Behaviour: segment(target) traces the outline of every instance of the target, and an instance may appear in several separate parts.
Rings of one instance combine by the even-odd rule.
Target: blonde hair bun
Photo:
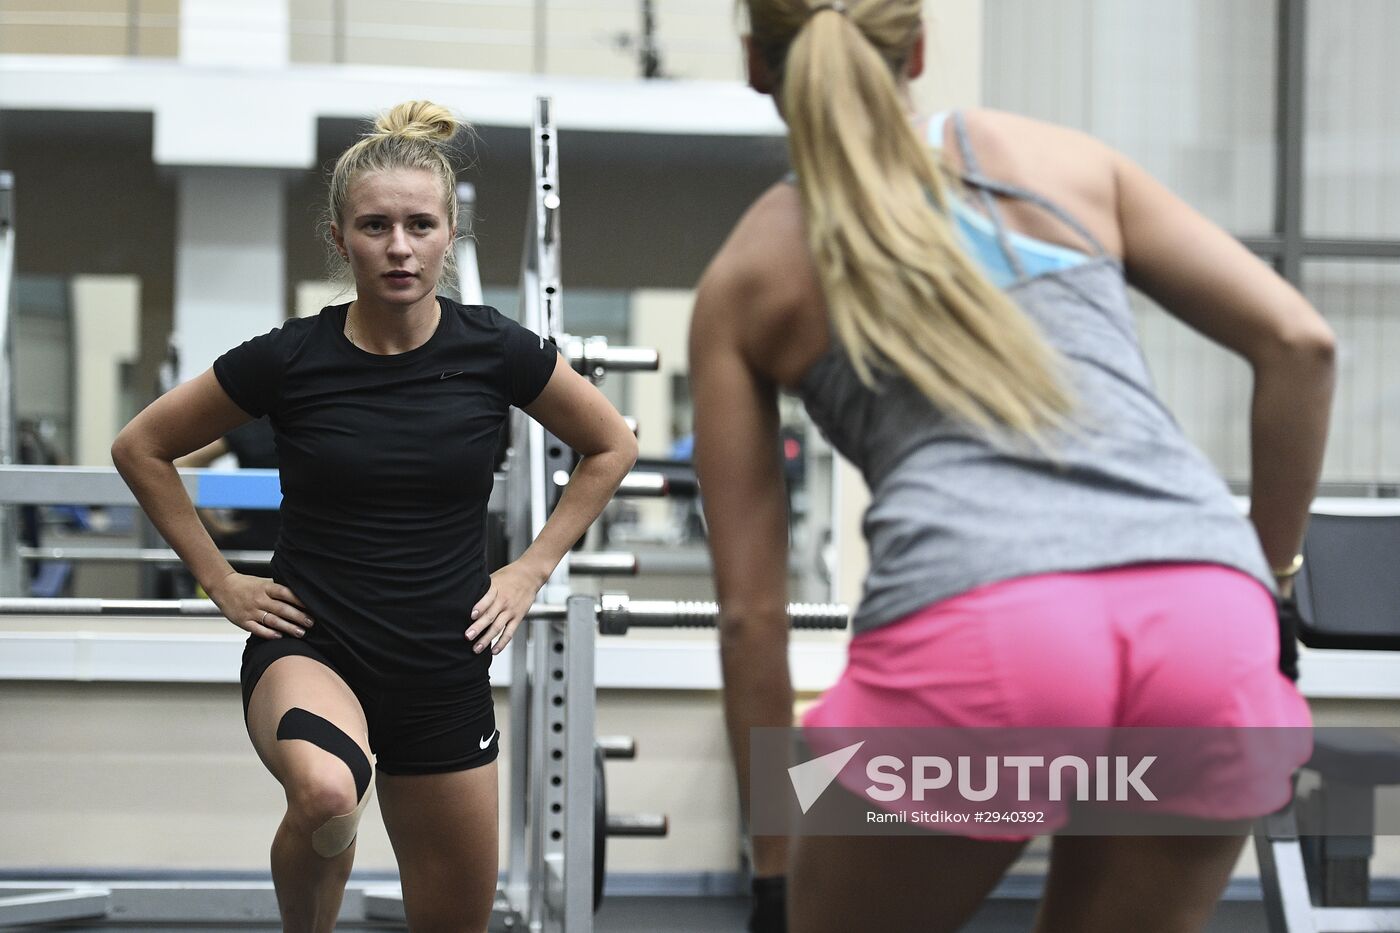
[[[448,109],[431,101],[417,100],[400,103],[376,121],[374,129],[375,135],[396,137],[442,143],[450,142],[462,125]]]

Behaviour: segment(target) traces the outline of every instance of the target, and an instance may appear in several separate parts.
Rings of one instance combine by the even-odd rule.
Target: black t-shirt
[[[305,639],[371,682],[386,686],[453,682],[483,675],[490,662],[490,650],[475,655],[464,636],[472,606],[490,587],[484,560],[484,524],[498,432],[511,406],[528,406],[549,381],[557,359],[556,347],[487,306],[464,306],[442,297],[440,326],[422,346],[398,355],[376,355],[355,347],[343,334],[348,304],[325,308],[316,317],[295,319],[220,356],[213,373],[232,400],[253,417],[268,415],[275,432],[282,484],[281,528],[271,575],[298,595],[315,621]]]
[[[241,469],[275,469],[279,466],[274,432],[267,418],[262,417],[235,427],[224,436],[224,441]]]

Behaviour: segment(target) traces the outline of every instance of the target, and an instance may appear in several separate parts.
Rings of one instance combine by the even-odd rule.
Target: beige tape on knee
[[[359,822],[372,794],[372,789],[367,789],[356,808],[348,813],[330,819],[312,833],[312,845],[315,852],[323,858],[331,859],[341,854],[355,841]]]

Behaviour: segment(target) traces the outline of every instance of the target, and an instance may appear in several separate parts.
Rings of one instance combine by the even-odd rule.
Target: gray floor
[[[747,915],[747,905],[739,899],[719,898],[627,898],[609,900],[597,916],[596,933],[661,933],[665,931],[683,931],[687,933],[742,933]],[[1028,933],[1034,916],[1034,901],[994,901],[986,904],[963,933]],[[1261,904],[1246,902],[1226,902],[1221,904],[1214,919],[1207,929],[1209,933],[1267,933]]]
[[[747,903],[737,898],[709,897],[697,898],[635,897],[608,899],[596,918],[595,933],[742,933],[747,915]],[[964,933],[1027,933],[1033,916],[1034,901],[990,901]],[[1263,913],[1258,902],[1223,902],[1207,933],[1265,933]],[[138,929],[156,931],[197,931],[210,933],[278,933],[279,927],[263,925],[222,926],[156,925],[144,923]],[[96,925],[75,923],[11,929],[6,933],[39,933],[56,930],[77,931],[84,933],[132,933],[137,927],[126,925]],[[394,924],[358,925],[344,929],[366,930],[402,930]]]

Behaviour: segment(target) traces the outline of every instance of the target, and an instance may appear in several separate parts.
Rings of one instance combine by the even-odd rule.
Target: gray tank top
[[[853,626],[858,633],[883,625],[925,606],[989,583],[1036,574],[1079,571],[1158,562],[1202,562],[1236,567],[1272,590],[1272,576],[1252,526],[1241,514],[1214,468],[1192,445],[1156,395],[1137,337],[1122,267],[1073,216],[1040,195],[981,176],[961,115],[953,114],[968,189],[981,197],[1005,255],[1019,278],[1006,291],[1064,358],[1077,406],[1072,427],[1052,438],[1049,456],[1023,442],[996,442],[943,415],[903,378],[887,378],[877,393],[862,385],[839,341],[805,373],[798,390],[813,421],[836,449],[861,470],[873,497],[862,522],[871,564]],[[1081,265],[1026,277],[992,195],[1029,201],[1059,218],[1092,245],[1094,257]]]

